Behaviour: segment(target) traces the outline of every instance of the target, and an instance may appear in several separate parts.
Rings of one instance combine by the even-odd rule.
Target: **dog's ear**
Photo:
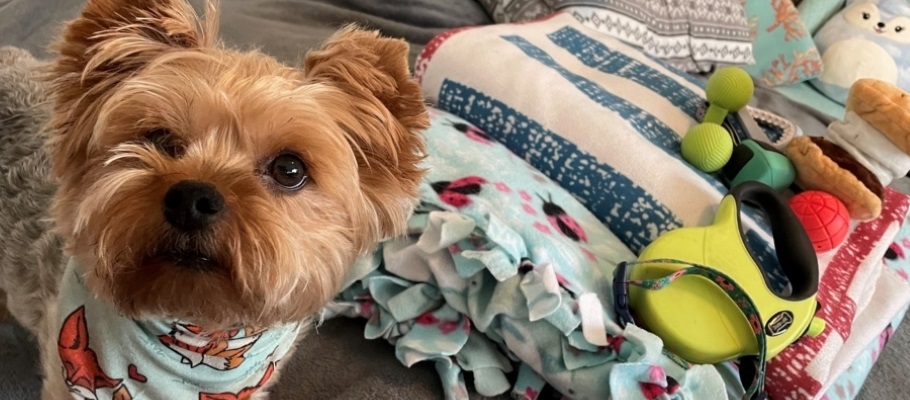
[[[339,118],[354,148],[359,166],[360,181],[372,214],[370,232],[381,238],[403,233],[409,213],[418,197],[418,190],[424,171],[419,165],[424,156],[425,148],[422,131],[429,126],[428,114],[420,86],[412,79],[408,66],[408,44],[403,40],[380,37],[379,32],[362,30],[354,26],[348,26],[337,33],[320,49],[309,52],[304,59],[307,79],[336,87],[347,96],[345,103],[349,105],[345,111],[352,118]],[[375,237],[364,235],[367,242]]]
[[[403,127],[410,131],[417,131],[427,128],[428,119],[423,96],[419,85],[411,77],[408,65],[409,44],[403,40],[381,37],[378,32],[364,30],[352,25],[340,30],[327,41],[320,49],[308,52],[305,58],[305,66],[308,77],[331,82],[352,95],[373,97],[380,102]]]
[[[62,137],[55,137],[54,167],[59,176],[61,170],[69,170],[85,157],[85,138],[73,137],[80,126],[84,128],[93,123],[97,110],[114,87],[158,57],[169,51],[193,49],[212,45],[217,33],[217,13],[209,1],[205,21],[200,21],[192,7],[184,0],[89,0],[80,15],[65,25],[61,37],[52,47],[57,56],[47,68],[46,78],[55,101],[55,119],[51,124]]]
[[[115,78],[134,72],[156,57],[172,49],[183,49],[209,46],[216,35],[217,24],[213,14],[202,24],[191,6],[184,0],[89,0],[80,16],[66,25],[61,40],[54,45],[57,55],[51,74],[61,95],[69,94],[81,96],[90,90],[96,92],[103,89],[99,85],[114,84]]]

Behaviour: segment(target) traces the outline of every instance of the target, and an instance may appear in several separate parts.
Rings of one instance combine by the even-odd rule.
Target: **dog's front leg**
[[[40,349],[41,364],[43,375],[43,380],[41,400],[72,400],[72,396],[68,387],[64,379],[64,369],[57,350],[57,337],[55,329],[50,321],[54,320],[53,316],[44,320],[44,327],[40,332],[38,338]],[[52,316],[56,315],[57,311],[56,299],[51,299],[46,305],[46,316]]]

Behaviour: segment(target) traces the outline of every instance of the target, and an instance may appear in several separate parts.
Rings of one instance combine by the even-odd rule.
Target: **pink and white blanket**
[[[886,193],[884,212],[878,219],[855,226],[845,243],[833,250],[819,256],[821,275],[818,297],[822,307],[818,315],[827,321],[827,329],[817,338],[806,337],[771,360],[768,379],[768,390],[774,399],[796,399],[820,398],[872,341],[879,337],[897,313],[904,309],[910,300],[910,289],[906,280],[883,264],[884,254],[892,243],[907,215],[910,201],[906,195],[889,189]]]

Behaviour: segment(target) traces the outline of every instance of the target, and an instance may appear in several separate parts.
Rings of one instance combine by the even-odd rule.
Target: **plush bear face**
[[[910,89],[910,0],[852,0],[847,2],[845,8],[828,20],[815,35],[814,39],[822,57],[823,71],[820,77],[810,81],[817,89],[835,101],[844,104],[850,87],[857,80],[865,78],[875,79],[896,85],[905,90]]]
[[[910,44],[910,16],[899,15],[888,18],[883,17],[877,5],[872,3],[861,2],[853,5],[845,9],[842,16],[846,23],[852,26],[877,35],[888,40],[904,44]]]

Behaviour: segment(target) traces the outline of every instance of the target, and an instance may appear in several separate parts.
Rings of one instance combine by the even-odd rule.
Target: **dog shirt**
[[[278,362],[293,346],[300,328],[300,323],[281,325],[266,329],[243,327],[227,331],[202,333],[200,327],[179,321],[162,320],[133,320],[122,315],[110,304],[96,298],[84,285],[83,269],[71,258],[67,265],[60,290],[57,321],[59,354],[63,365],[62,374],[73,398],[77,400],[236,400],[247,399],[266,384],[274,372]]]

